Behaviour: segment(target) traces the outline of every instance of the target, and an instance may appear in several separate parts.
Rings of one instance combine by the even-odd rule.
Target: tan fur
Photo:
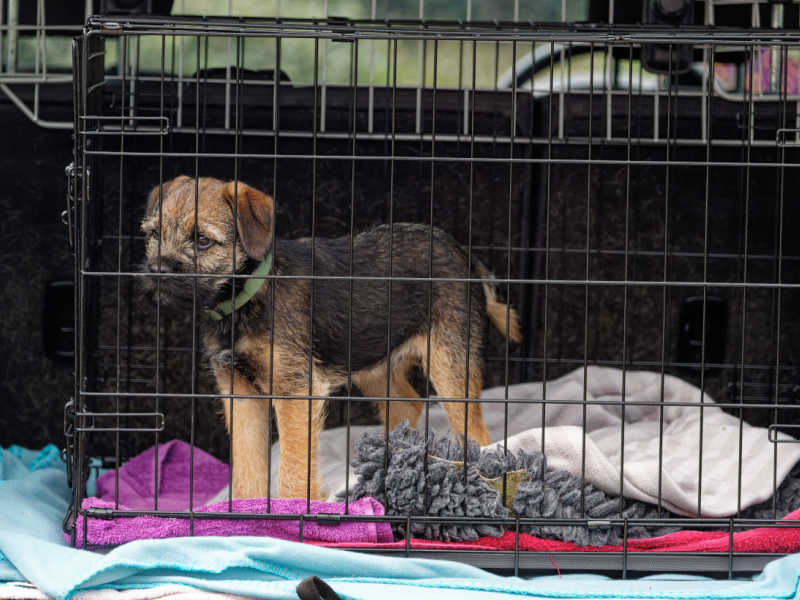
[[[267,400],[248,398],[233,398],[221,396],[227,429],[232,439],[232,464],[233,498],[265,497],[267,488],[267,469],[263,466],[268,463],[268,455],[270,448],[268,437],[267,420],[268,411]],[[260,391],[255,388],[238,375],[234,374],[234,382],[231,390],[231,369],[222,368],[213,368],[219,391],[228,390],[235,395],[261,395]],[[233,407],[233,420],[231,420],[231,407]]]
[[[408,380],[408,372],[419,359],[420,336],[417,336],[393,352],[390,359],[391,367],[390,389],[389,398],[418,398],[417,392]],[[368,397],[386,397],[387,369],[385,361],[370,369],[360,371],[353,374],[353,380],[362,392]],[[423,402],[409,400],[389,402],[389,428],[393,429],[404,420],[408,420],[411,427],[416,427],[423,408]],[[382,423],[386,424],[386,402],[377,402],[379,417]]]
[[[460,398],[479,399],[482,388],[482,375],[481,362],[477,352],[477,344],[473,339],[468,354],[469,358],[468,381],[463,375],[464,371],[460,368],[467,360],[461,348],[456,347],[448,336],[448,330],[440,326],[433,329],[431,336],[431,355],[429,376],[440,398]],[[455,401],[444,401],[443,405],[451,425],[456,432],[466,431],[468,437],[474,438],[480,445],[488,445],[491,440],[482,418],[482,411],[480,402],[463,403]]]
[[[293,396],[291,399],[273,399],[272,406],[276,420],[281,447],[277,487],[281,497],[306,497],[310,488],[311,499],[321,499],[325,495],[317,475],[318,440],[324,418],[324,401],[303,398],[309,391],[307,360],[276,344],[272,349],[271,358],[269,340],[247,337],[236,342],[236,354],[260,366],[256,382],[249,384],[234,372],[234,394]],[[266,438],[269,409],[269,400],[234,398],[233,455],[233,493],[236,498],[262,497],[266,495],[267,473],[269,469],[269,454],[259,441]],[[313,371],[311,396],[325,396],[331,393],[330,381],[336,379],[320,368]],[[218,388],[222,392],[230,389],[231,371],[230,366],[214,367]],[[229,400],[223,399],[226,422],[230,433]],[[270,378],[270,362],[274,366],[275,378]],[[250,452],[246,451],[251,440],[256,442]]]
[[[391,367],[390,398],[413,398],[418,396],[408,380],[408,372],[416,363],[425,371],[430,370],[430,378],[439,398],[462,398],[479,399],[482,388],[482,375],[479,361],[473,357],[470,362],[469,389],[466,394],[465,380],[459,380],[454,374],[462,372],[459,364],[453,364],[460,359],[459,353],[454,353],[452,343],[441,330],[434,329],[430,342],[431,358],[427,361],[428,349],[427,336],[415,336],[393,352],[390,361]],[[456,432],[462,433],[466,423],[467,435],[483,445],[488,445],[491,441],[482,418],[481,404],[477,402],[442,401],[451,425]],[[386,396],[386,362],[370,369],[355,373],[352,379],[368,397]],[[406,418],[412,427],[416,427],[423,408],[423,402],[403,401],[390,403],[389,426],[391,430]],[[379,402],[379,416],[385,423],[385,403]]]
[[[504,337],[508,337],[509,341],[516,344],[521,342],[522,338],[517,311],[512,307],[499,301],[493,287],[484,283],[483,287],[486,300],[486,305],[487,313],[492,323]],[[508,318],[508,331],[506,327],[507,318]]]
[[[160,214],[158,208],[158,186],[152,191],[148,203],[150,209],[140,227],[144,233],[161,235],[149,235],[146,242],[146,252],[148,256],[156,256],[159,251],[159,236],[162,261],[171,260],[192,264],[195,259],[193,243],[196,222],[199,233],[217,241],[223,241],[226,227],[220,225],[230,220],[231,210],[224,196],[225,183],[211,178],[200,178],[197,185],[199,197],[197,204],[197,216],[195,220],[195,187],[189,178],[182,176],[163,185]],[[217,244],[207,251],[196,253],[197,269],[199,273],[230,273],[233,262],[233,247],[229,244]],[[235,266],[240,269],[247,257],[243,247],[238,247]]]

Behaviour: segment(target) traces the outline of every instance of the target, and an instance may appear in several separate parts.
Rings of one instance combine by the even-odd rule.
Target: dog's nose
[[[155,262],[153,263],[148,263],[148,268],[151,273],[159,273],[157,272],[166,273],[172,273],[173,269],[169,262],[162,260],[159,268],[159,264]]]

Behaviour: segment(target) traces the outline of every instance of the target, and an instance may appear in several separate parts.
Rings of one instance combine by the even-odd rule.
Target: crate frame
[[[96,309],[92,278],[138,277],[142,274],[117,268],[115,272],[85,268],[92,249],[87,245],[86,234],[96,216],[98,202],[91,202],[99,175],[91,157],[114,154],[90,149],[89,138],[102,135],[140,135],[161,137],[198,132],[191,127],[164,125],[163,116],[152,119],[122,115],[103,122],[98,118],[97,101],[86,88],[89,81],[108,79],[91,60],[99,38],[121,36],[224,37],[233,39],[251,37],[282,39],[286,37],[333,41],[353,44],[357,56],[359,42],[372,40],[395,41],[406,40],[426,43],[438,41],[512,43],[515,50],[522,44],[549,44],[586,45],[603,49],[620,48],[631,51],[640,44],[687,44],[701,48],[707,65],[713,64],[714,48],[736,46],[751,50],[760,46],[778,47],[785,55],[788,49],[800,46],[800,32],[785,30],[722,31],[703,27],[677,31],[666,28],[617,26],[599,27],[588,25],[497,23],[447,23],[425,22],[377,23],[369,21],[327,22],[319,21],[253,20],[245,21],[217,18],[202,21],[195,19],[172,19],[169,23],[147,18],[130,18],[123,22],[96,17],[89,20],[82,36],[74,46],[76,64],[75,75],[75,161],[70,180],[70,230],[75,241],[76,271],[76,353],[74,398],[65,411],[71,481],[74,489],[74,506],[79,506],[83,498],[83,483],[86,473],[86,433],[100,430],[93,421],[96,415],[83,407],[83,399],[100,396],[118,399],[126,397],[127,392],[92,392],[86,389],[90,358],[85,350],[96,343],[91,324],[91,313]],[[424,556],[453,559],[516,575],[522,572],[550,570],[554,559],[564,569],[584,569],[618,571],[625,577],[629,571],[664,571],[678,569],[733,574],[758,570],[777,556],[741,554],[733,551],[721,554],[639,554],[631,552],[613,553],[536,553],[519,551],[519,527],[526,524],[556,524],[551,521],[515,518],[503,522],[516,531],[517,550],[513,552],[438,552],[411,549],[408,536],[404,550],[380,552],[396,556]],[[589,90],[588,102],[599,95],[611,108],[614,95],[628,101],[628,136],[623,139],[613,138],[610,114],[604,143],[623,146],[628,158],[609,162],[627,167],[629,175],[631,166],[647,166],[647,161],[638,162],[630,158],[633,145],[640,144],[664,147],[669,154],[670,144],[699,146],[706,149],[706,159],[693,161],[670,160],[654,161],[654,166],[711,168],[734,167],[778,169],[781,174],[799,165],[786,160],[786,153],[793,144],[782,139],[792,133],[800,137],[800,128],[785,126],[777,130],[775,140],[757,138],[755,127],[749,126],[750,134],[743,140],[719,140],[711,137],[711,103],[716,90],[706,75],[700,97],[705,110],[704,126],[698,139],[687,140],[656,136],[652,139],[633,139],[630,135],[630,104],[633,94],[631,86],[624,92]],[[688,286],[702,291],[704,306],[710,288],[766,289],[781,291],[800,289],[800,283],[782,281],[766,282],[735,281],[729,282],[646,280],[601,280],[585,279],[515,278],[508,272],[491,280],[510,289],[511,285],[554,286],[579,286],[588,291],[591,286],[616,286],[626,290],[636,286],[663,288]],[[527,139],[517,135],[517,97],[527,93],[518,89],[515,81],[509,92],[512,106],[510,135],[489,136],[484,140],[508,144],[512,151],[516,144],[543,145],[549,150],[554,136]],[[749,149],[760,147],[777,150],[778,158],[774,161],[753,161],[733,162],[712,160],[713,148],[725,146]],[[714,527],[726,531],[732,540],[733,532],[745,526],[792,526],[771,521],[746,521],[730,519],[688,519],[680,522],[688,526]],[[104,417],[116,419],[117,425],[108,428],[117,435],[127,430],[118,424],[121,416],[155,418],[152,428],[139,428],[135,431],[154,433],[163,429],[164,414],[159,412],[157,398],[171,396],[157,391],[149,396],[157,401],[153,413],[105,412]],[[570,159],[567,164],[584,165],[589,169],[600,162],[590,155],[595,139],[591,126],[587,137],[566,136],[560,128],[555,137],[563,143],[590,148],[587,159]],[[550,156],[544,158],[512,157],[470,157],[469,164],[485,161],[509,165],[510,170],[530,163],[548,167],[559,160]],[[422,516],[367,518],[344,515],[342,521],[441,522],[446,520]],[[191,520],[206,518],[238,518],[233,513],[173,513],[158,511],[159,516],[189,516]],[[228,154],[221,158],[252,158],[269,161],[293,158],[276,151],[256,155]],[[601,525],[582,519],[563,523],[574,526],[579,520],[584,526],[623,526],[627,540],[627,527],[637,522],[618,518]],[[301,132],[283,131],[273,125],[273,129],[254,131],[250,135],[272,137],[277,148],[279,136],[293,137]],[[755,405],[764,410],[792,410],[798,408],[793,404],[780,402],[776,385],[773,401]],[[407,139],[435,145],[441,138],[433,129],[432,135],[421,132],[406,133]],[[751,115],[757,101],[753,93],[721,98],[749,106]],[[296,157],[313,160],[337,158],[316,154],[316,140],[334,134],[318,132],[315,127],[312,135],[315,153]],[[313,515],[263,515],[263,518],[294,518],[300,521],[301,538],[303,523],[321,518]],[[393,154],[389,156],[359,157],[354,154],[339,159],[354,162],[361,158],[394,162],[402,158]],[[474,122],[475,102],[469,102],[468,88],[464,93],[464,122],[466,127],[468,105]],[[776,103],[782,105],[800,100],[800,96],[781,92]],[[670,89],[653,94],[653,98],[666,98],[667,102],[682,95]],[[215,398],[218,394],[196,394],[194,379],[190,394],[193,407],[195,400]],[[467,137],[457,135],[450,141],[475,143],[474,126]],[[133,516],[153,511],[113,511],[109,516]],[[272,81],[274,98],[282,94],[283,83]],[[364,90],[355,82],[351,87],[354,101]],[[235,126],[221,132],[237,136],[246,134]],[[441,160],[433,155],[419,157],[420,162]],[[97,118],[97,127],[90,131],[88,123]],[[80,510],[84,517],[98,517],[89,511]],[[367,91],[370,103],[375,101],[372,88]],[[711,256],[706,245],[703,259],[707,262]],[[452,281],[467,283],[478,280],[459,278]],[[505,362],[508,370],[509,350],[506,344]],[[118,449],[114,464],[121,464]],[[550,105],[554,96],[551,77]],[[386,134],[366,133],[370,135],[386,138]],[[353,136],[345,139],[358,140],[361,132]],[[561,93],[558,101],[563,105],[565,94]],[[73,507],[68,521],[77,515]],[[124,71],[121,79],[124,90],[126,76]],[[197,352],[196,339],[192,349],[193,356]],[[171,154],[161,151],[160,160]],[[775,97],[760,100],[775,103]],[[392,142],[401,137],[392,132]],[[318,82],[314,80],[315,101]],[[432,400],[423,398],[427,408]],[[738,404],[731,402],[729,408],[737,408]],[[226,99],[226,114],[231,108]],[[473,84],[472,97],[478,93]],[[508,250],[510,258],[511,243],[509,236]],[[140,398],[147,394],[131,393]],[[701,371],[706,370],[703,357]],[[199,158],[197,148],[192,156]],[[276,396],[263,396],[270,401]]]

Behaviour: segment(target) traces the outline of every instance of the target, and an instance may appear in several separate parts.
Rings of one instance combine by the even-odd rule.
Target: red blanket
[[[628,540],[627,552],[729,552],[730,535],[727,529],[712,531],[681,531],[661,537]],[[800,551],[800,522],[792,526],[754,528],[733,533],[733,548],[734,552],[757,553],[790,553]],[[410,549],[451,550],[515,550],[515,533],[507,532],[499,538],[485,537],[472,542],[442,542],[418,539],[410,539]],[[556,552],[623,552],[623,545],[608,545],[600,547],[583,547],[567,542],[539,538],[522,532],[519,537],[519,551]],[[405,549],[405,541],[391,543],[333,544],[318,544],[327,546],[347,548]],[[800,508],[777,522],[800,521]]]

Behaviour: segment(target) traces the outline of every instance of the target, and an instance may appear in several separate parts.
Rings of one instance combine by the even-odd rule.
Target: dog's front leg
[[[268,400],[255,398],[232,398],[224,396],[231,393],[235,396],[257,396],[261,394],[239,371],[233,370],[233,385],[231,389],[231,366],[220,360],[211,360],[225,415],[226,425],[232,441],[232,454],[231,461],[233,497],[237,499],[266,497],[267,493],[270,445],[267,434],[268,428]]]
[[[283,498],[298,498],[323,499],[323,490],[318,480],[317,467],[318,444],[323,418],[323,401],[297,397],[296,398],[275,400],[274,404],[280,441],[280,457],[278,483],[279,496]],[[283,392],[278,391],[276,395],[291,396],[299,396],[308,392],[307,387],[303,390],[287,390]]]

